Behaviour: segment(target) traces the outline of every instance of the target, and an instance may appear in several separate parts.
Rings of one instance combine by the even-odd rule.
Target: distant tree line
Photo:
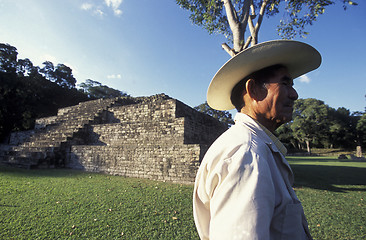
[[[78,104],[80,102],[100,98],[110,98],[120,96],[126,96],[127,94],[118,90],[105,86],[98,82],[89,79],[79,85],[79,89],[76,88],[76,80],[73,75],[71,68],[63,64],[55,65],[49,61],[44,62],[42,67],[35,66],[28,58],[24,59],[17,59],[18,53],[16,47],[6,44],[0,43],[0,142],[4,140],[9,133],[13,131],[32,129],[36,118],[45,117],[57,114],[57,109]]]
[[[276,132],[280,140],[287,144],[288,148],[303,150],[303,149],[310,153],[312,147],[323,148],[333,148],[354,149],[358,146],[365,146],[366,142],[366,113],[356,112],[352,113],[347,109],[343,107],[336,109],[329,106],[320,100],[312,98],[300,99],[296,100],[294,107],[293,117],[292,121],[279,127]]]
[[[311,98],[306,99],[298,99],[295,103],[294,107],[293,120],[288,123],[283,125],[276,130],[276,134],[281,141],[286,145],[289,150],[303,150],[311,153],[311,147],[324,148],[333,148],[354,149],[358,146],[366,146],[366,113],[356,112],[352,113],[347,109],[343,107],[335,109],[325,104],[323,101]],[[206,102],[195,107],[196,110],[203,112],[229,125],[233,124],[232,115],[227,111],[220,111],[210,108]]]

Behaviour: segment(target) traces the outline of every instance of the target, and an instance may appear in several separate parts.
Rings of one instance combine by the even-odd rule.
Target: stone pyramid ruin
[[[59,109],[57,115],[52,117],[37,119],[34,130],[11,133],[9,144],[0,146],[0,160],[4,164],[26,168],[48,168],[61,167],[126,176],[184,183],[192,183],[201,160],[208,147],[221,133],[227,129],[226,125],[207,115],[199,112],[179,101],[164,94],[147,97],[122,97],[111,99],[100,99],[80,103],[75,106]]]

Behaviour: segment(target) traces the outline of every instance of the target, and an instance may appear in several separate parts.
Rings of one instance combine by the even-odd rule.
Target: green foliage
[[[231,113],[227,111],[221,111],[213,109],[205,102],[193,108],[198,111],[206,114],[217,119],[221,122],[226,124],[230,127],[233,123],[234,124]]]
[[[185,9],[191,11],[190,19],[193,23],[206,29],[210,34],[215,33],[223,34],[227,37],[231,37],[230,29],[226,17],[225,10],[223,6],[223,2],[214,0],[176,0],[176,3]]]
[[[0,72],[15,72],[16,67],[17,63],[16,64],[17,58],[17,49],[14,47],[8,44],[6,44],[0,43]]]
[[[281,37],[285,39],[291,39],[297,36],[306,37],[309,33],[304,29],[309,25],[313,24],[319,16],[323,14],[328,6],[336,4],[337,0],[269,0],[265,9],[265,13],[268,18],[281,12],[284,7],[284,14],[277,27],[278,32]],[[215,33],[222,34],[230,40],[232,40],[232,34],[226,18],[226,13],[223,5],[223,1],[209,0],[176,0],[176,3],[190,12],[190,19],[193,23],[206,29],[210,34]],[[236,12],[238,22],[240,22],[244,16],[243,13],[243,4],[248,0],[231,0]],[[263,0],[253,0],[253,5],[257,15],[262,4]],[[347,0],[338,0],[343,4],[343,8],[347,10],[347,6],[357,5],[357,3]],[[254,19],[257,16],[253,15]]]
[[[72,71],[72,69],[67,66],[63,64],[58,64],[55,68],[52,62],[48,61],[47,61],[43,63],[44,67],[39,71],[44,74],[45,78],[50,81],[57,83],[58,85],[62,87],[72,89],[70,88],[75,88],[76,80],[73,76]]]
[[[295,102],[294,109],[294,114],[293,121],[291,125],[292,130],[294,135],[294,138],[301,142],[308,144],[311,142],[321,142],[326,134],[329,130],[329,123],[327,118],[328,114],[329,106],[325,105],[323,101],[315,99],[309,98],[307,99],[299,99]]]
[[[79,85],[80,89],[86,94],[87,94],[89,98],[95,99],[104,98],[112,98],[122,96],[128,96],[128,94],[124,92],[111,88],[105,85],[103,85],[99,82],[89,79]]]
[[[88,97],[74,88],[72,89],[63,88],[55,83],[49,81],[39,74],[31,74],[27,76],[16,75],[15,73],[8,73],[0,72],[0,140],[12,131],[25,130],[33,128],[35,119],[38,118],[57,114],[58,108],[74,105],[82,101],[88,100]]]
[[[322,101],[320,100],[310,98],[308,99],[299,99],[296,101],[294,106],[293,121],[282,126],[277,129],[276,132],[280,140],[286,144],[288,148],[293,148],[302,149],[305,145],[310,153],[310,145],[317,147],[352,149],[356,147],[356,144],[360,144],[360,139],[364,136],[360,130],[356,128],[356,126],[360,120],[360,116],[355,113],[351,114],[349,110],[342,107],[337,109],[331,108]],[[362,144],[364,145],[365,141],[363,140]],[[361,127],[363,123],[359,123]]]
[[[57,113],[58,108],[74,105],[78,103],[89,99],[86,95],[75,89],[75,79],[72,75],[72,70],[68,67],[59,63],[55,69],[51,62],[46,62],[45,68],[41,69],[37,67],[28,59],[17,59],[18,52],[16,48],[7,44],[0,44],[0,142],[12,131],[25,130],[33,128],[35,118],[46,117]]]
[[[82,91],[75,89],[76,80],[73,76],[72,69],[63,64],[59,64],[55,67],[53,63],[49,61],[44,62],[42,68],[35,66],[28,58],[24,59],[17,59],[18,53],[16,48],[7,44],[0,43],[0,143],[12,131],[33,129],[35,118],[45,117],[57,114],[57,109],[65,107],[75,105],[83,101],[99,98],[109,98],[128,95],[124,92],[111,88],[95,81],[89,80],[81,84]]]
[[[365,145],[366,145],[366,113],[364,113],[360,118],[358,122],[356,127],[357,133],[359,137],[360,144]]]

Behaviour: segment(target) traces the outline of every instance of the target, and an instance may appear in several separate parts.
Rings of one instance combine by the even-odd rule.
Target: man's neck
[[[266,128],[272,133],[278,128],[278,124],[277,123],[272,121],[268,119],[263,116],[259,115],[252,111],[248,111],[247,109],[243,108],[241,109],[241,113],[243,113],[247,115],[262,125]]]

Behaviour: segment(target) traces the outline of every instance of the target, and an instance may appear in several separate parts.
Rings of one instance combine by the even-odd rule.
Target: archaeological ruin
[[[78,169],[93,172],[101,172],[129,177],[143,178],[182,183],[193,183],[195,175],[204,154],[212,142],[223,132],[227,129],[226,125],[207,115],[199,112],[179,101],[164,94],[147,97],[121,97],[113,99],[100,99],[80,103],[75,106],[59,109],[56,116],[38,119],[33,130],[12,133],[8,144],[0,146],[0,159],[3,164],[20,167],[31,168],[49,168],[60,167]]]

